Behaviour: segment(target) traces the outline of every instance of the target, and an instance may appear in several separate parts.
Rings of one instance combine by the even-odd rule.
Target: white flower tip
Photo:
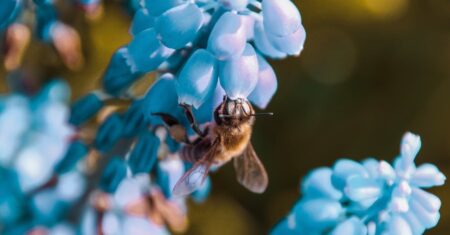
[[[399,188],[399,192],[403,195],[407,196],[411,194],[412,192],[412,190],[409,183],[405,181],[402,181],[399,185],[398,190]]]
[[[421,147],[421,141],[420,136],[414,134],[410,132],[407,132],[403,137],[401,145],[401,155],[409,160],[413,161],[419,151]]]
[[[404,198],[394,198],[391,202],[390,207],[392,211],[400,213],[404,213],[408,212],[409,208],[409,206],[408,201]]]
[[[396,176],[395,170],[393,168],[389,163],[383,160],[379,162],[378,169],[379,174],[385,178],[389,180],[393,180]]]
[[[438,186],[443,185],[445,183],[446,179],[446,177],[443,173],[439,172],[436,176],[436,181]]]

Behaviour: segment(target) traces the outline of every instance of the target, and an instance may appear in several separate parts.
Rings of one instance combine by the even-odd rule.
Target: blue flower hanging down
[[[401,145],[401,155],[397,157],[392,165],[384,161],[377,161],[373,159],[368,159],[360,163],[346,159],[338,160],[332,168],[320,168],[313,171],[304,179],[301,189],[303,196],[297,203],[289,215],[274,228],[271,235],[298,234],[357,235],[419,235],[437,225],[440,217],[439,210],[442,202],[434,195],[425,191],[424,189],[444,184],[446,177],[439,171],[435,165],[427,163],[419,166],[415,165],[414,160],[421,147],[420,137],[408,132],[403,138]]]
[[[306,35],[301,22],[300,14],[291,0],[223,0],[219,1],[207,0],[186,1],[182,0],[146,0],[141,2],[141,7],[135,14],[130,32],[133,36],[133,40],[115,53],[103,77],[103,84],[106,91],[114,95],[120,95],[144,73],[168,71],[176,77],[179,103],[190,105],[197,109],[210,98],[217,86],[221,87],[231,99],[248,98],[261,109],[266,107],[277,88],[276,76],[264,56],[276,59],[284,58],[289,55],[299,55],[302,50]]]

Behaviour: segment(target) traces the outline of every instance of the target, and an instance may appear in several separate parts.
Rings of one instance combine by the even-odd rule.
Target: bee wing
[[[234,161],[234,166],[238,182],[254,193],[263,193],[266,189],[268,185],[268,176],[266,171],[263,165],[259,159],[251,143],[249,143],[246,149],[242,155],[235,158]]]
[[[208,151],[202,158],[202,159],[195,163],[192,168],[183,175],[178,181],[174,187],[173,194],[179,196],[184,196],[189,194],[193,192],[202,186],[205,181],[213,162],[214,157],[217,153],[217,148],[219,142],[217,138],[213,143],[211,147]]]
[[[188,171],[180,178],[174,187],[173,192],[174,195],[179,196],[183,196],[188,195],[193,192],[197,189],[201,187],[201,186],[204,182],[209,171],[209,168],[207,164],[203,162],[198,162]]]

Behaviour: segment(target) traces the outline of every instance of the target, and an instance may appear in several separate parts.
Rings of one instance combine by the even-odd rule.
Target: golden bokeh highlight
[[[367,8],[371,13],[380,18],[390,19],[392,18],[396,18],[402,15],[406,10],[409,4],[409,0],[363,0]]]

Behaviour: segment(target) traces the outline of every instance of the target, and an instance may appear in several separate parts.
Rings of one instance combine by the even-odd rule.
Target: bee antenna
[[[256,116],[254,117],[259,116],[272,116],[275,114],[273,112],[270,112],[266,113],[256,113],[249,116]]]

